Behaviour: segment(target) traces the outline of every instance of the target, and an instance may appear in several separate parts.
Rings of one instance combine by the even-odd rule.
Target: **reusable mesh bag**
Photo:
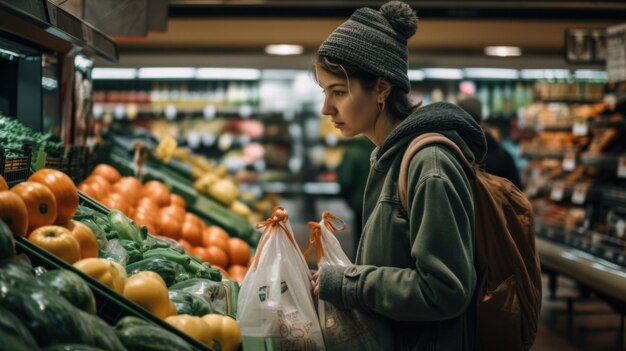
[[[317,311],[327,351],[342,351],[393,350],[393,337],[389,324],[384,317],[372,314],[356,309],[342,309],[322,300],[318,300]],[[314,246],[316,247],[315,254],[319,269],[326,265],[351,266],[351,262],[344,252],[334,233],[345,229],[345,223],[337,218],[330,212],[324,211],[320,223],[311,222],[307,223],[311,230],[311,234],[308,247],[304,254],[307,258]],[[335,226],[336,221],[343,224],[339,227]]]
[[[256,228],[266,228],[258,246],[254,260],[242,283],[238,301],[238,309],[237,320],[244,338],[253,338],[270,339],[276,350],[299,350],[312,351],[325,350],[320,326],[316,314],[311,291],[311,282],[312,276],[293,236],[287,213],[283,207],[275,207],[272,217],[259,224]]]

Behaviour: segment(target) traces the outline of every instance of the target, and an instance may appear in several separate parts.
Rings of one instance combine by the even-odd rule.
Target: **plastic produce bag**
[[[255,258],[242,283],[238,301],[239,306],[237,320],[245,343],[247,338],[253,340],[270,339],[276,350],[324,350],[324,342],[313,302],[311,290],[311,274],[293,236],[287,213],[283,207],[275,207],[271,218],[259,224],[256,228],[266,228],[257,248]]]
[[[342,309],[322,300],[318,300],[317,311],[324,338],[326,349],[331,351],[393,350],[393,337],[389,324],[382,316],[378,316],[356,309]],[[309,246],[305,252],[306,257],[316,245],[316,261],[319,267],[326,265],[348,266],[352,265],[333,232],[343,230],[344,226],[337,228],[334,223],[340,220],[326,210],[320,223],[309,222],[309,227],[312,231]]]

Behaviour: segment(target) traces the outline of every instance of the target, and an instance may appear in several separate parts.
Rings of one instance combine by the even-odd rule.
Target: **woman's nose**
[[[334,115],[336,110],[332,105],[332,104],[329,103],[328,98],[324,98],[324,103],[322,107],[321,112],[324,115]]]

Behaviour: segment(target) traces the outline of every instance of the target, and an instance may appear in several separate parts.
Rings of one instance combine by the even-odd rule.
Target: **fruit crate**
[[[23,181],[27,180],[30,175],[30,170],[33,148],[32,144],[28,143],[25,143],[20,151],[21,156],[9,157],[6,156],[6,150],[0,146],[0,173],[10,187]]]
[[[81,182],[86,176],[85,169],[87,148],[83,146],[71,146],[66,148],[64,154],[60,157],[53,157],[48,155],[46,158],[45,167],[59,170],[65,173],[76,183]]]

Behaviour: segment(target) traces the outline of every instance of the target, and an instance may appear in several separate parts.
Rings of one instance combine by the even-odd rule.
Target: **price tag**
[[[555,232],[554,229],[547,229],[546,232],[546,237],[551,238],[553,238],[555,236]]]
[[[562,162],[562,166],[563,170],[568,171],[573,171],[576,167],[576,153],[572,151],[570,151],[565,154]]]
[[[612,260],[614,256],[614,252],[610,250],[605,250],[604,253],[605,258],[609,259],[607,260]]]
[[[621,178],[626,178],[626,156],[620,156],[618,160],[618,165],[617,176]]]
[[[217,113],[215,106],[211,104],[207,105],[206,105],[203,110],[203,114],[204,118],[210,120],[216,117],[216,111]]]
[[[83,22],[82,26],[82,30],[83,40],[90,45],[94,46],[93,45],[93,29],[85,24]]]
[[[588,125],[586,120],[584,119],[576,119],[573,125],[573,134],[576,136],[586,136],[588,133]]]
[[[173,120],[175,119],[177,114],[177,110],[176,106],[172,104],[168,104],[165,109],[165,116],[167,120]]]
[[[561,201],[563,198],[565,190],[565,186],[563,182],[555,182],[552,187],[550,198],[554,201]]]
[[[579,184],[579,185],[574,186],[571,200],[573,204],[576,204],[581,205],[585,203],[588,190],[589,186],[585,184]]]
[[[620,255],[618,255],[617,260],[620,263],[624,263],[625,261],[624,255],[622,254]]]

